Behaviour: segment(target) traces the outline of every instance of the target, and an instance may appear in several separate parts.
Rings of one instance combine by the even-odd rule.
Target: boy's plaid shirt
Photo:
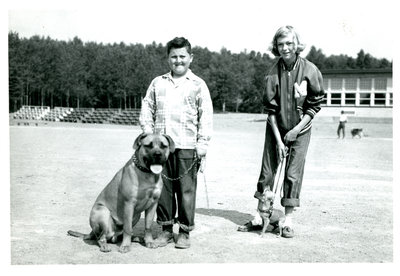
[[[204,81],[189,70],[184,78],[175,83],[170,72],[155,78],[151,83],[142,102],[142,106],[139,120],[142,130],[147,133],[156,133],[169,135],[174,140],[176,148],[185,149],[189,149],[200,148],[207,149],[208,143],[211,138],[213,109],[210,94],[207,86]]]

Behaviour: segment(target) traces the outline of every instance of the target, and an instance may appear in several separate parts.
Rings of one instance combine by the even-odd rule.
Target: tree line
[[[154,42],[148,45],[119,43],[107,44],[83,41],[77,37],[67,41],[59,41],[49,37],[33,36],[29,38],[20,38],[17,32],[8,32],[9,80],[9,104],[10,112],[16,111],[23,105],[49,106],[52,108],[58,106],[80,108],[84,107],[105,108],[119,108],[123,109],[140,108],[141,102],[152,79],[157,76],[168,72],[166,48],[163,44]],[[263,79],[275,60],[267,54],[253,51],[248,52],[234,53],[223,47],[218,53],[198,46],[193,48],[194,59],[191,66],[192,71],[205,80],[209,88],[215,111],[262,112],[262,103]],[[377,59],[360,49],[356,59],[345,55],[325,56],[321,49],[312,46],[306,57],[320,68],[322,72],[326,69],[363,69],[392,68],[392,62],[385,59]]]

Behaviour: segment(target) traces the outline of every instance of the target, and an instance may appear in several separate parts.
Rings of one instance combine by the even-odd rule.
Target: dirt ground
[[[214,133],[207,158],[207,166],[204,177],[199,174],[196,210],[196,228],[191,234],[191,248],[186,250],[175,249],[173,244],[157,249],[149,249],[138,243],[133,243],[129,254],[118,253],[118,245],[112,245],[112,252],[103,254],[95,243],[85,242],[67,235],[69,229],[86,233],[90,231],[88,220],[90,209],[100,191],[133,154],[132,143],[141,130],[136,126],[56,124],[18,125],[15,121],[10,123],[10,224],[11,265],[95,264],[223,264],[308,263],[393,263],[393,141],[392,124],[348,124],[346,140],[336,140],[336,123],[327,123],[323,120],[315,120],[306,164],[300,208],[295,210],[294,225],[295,235],[294,239],[276,238],[272,233],[261,239],[258,231],[245,233],[236,231],[238,226],[253,218],[256,213],[256,201],[253,197],[260,168],[264,136],[265,122],[259,121],[260,115],[242,114],[215,114]],[[349,130],[353,127],[362,127],[367,135],[361,139],[351,139]],[[144,223],[142,218],[135,228],[136,235],[143,236]],[[155,237],[160,231],[160,227],[155,222],[152,229]],[[205,186],[207,187],[209,202],[208,208]]]

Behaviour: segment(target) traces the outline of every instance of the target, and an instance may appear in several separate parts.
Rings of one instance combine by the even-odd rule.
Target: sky
[[[269,53],[269,45],[276,30],[282,25],[291,25],[296,28],[306,46],[305,54],[312,45],[318,48],[327,56],[344,54],[355,58],[361,49],[375,57],[393,60],[395,35],[393,33],[395,17],[394,10],[395,0],[364,1],[344,0],[327,1],[319,0],[284,0],[280,1],[258,0],[235,1],[215,0],[182,1],[178,0],[155,0],[127,1],[123,0],[103,1],[74,0],[66,1],[28,1],[15,0],[7,2],[8,18],[8,31],[17,32],[22,38],[37,35],[68,41],[76,36],[85,42],[91,41],[106,43],[149,44],[153,42],[164,44],[176,36],[184,36],[195,46],[206,47],[210,50],[217,51],[224,47],[232,52],[251,51]]]

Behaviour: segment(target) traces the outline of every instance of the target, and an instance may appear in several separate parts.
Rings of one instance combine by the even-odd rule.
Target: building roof
[[[388,74],[392,75],[392,68],[388,69],[385,69],[377,68],[375,69],[321,69],[321,73],[324,75],[348,75],[352,74],[363,75],[369,74],[368,75],[374,74],[372,75],[381,74]]]

